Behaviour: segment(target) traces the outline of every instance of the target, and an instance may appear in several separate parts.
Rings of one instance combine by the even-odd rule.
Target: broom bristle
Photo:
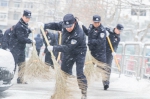
[[[40,80],[50,80],[50,78],[54,77],[54,72],[52,68],[44,63],[40,60],[37,54],[37,52],[35,48],[35,46],[33,46],[32,54],[29,60],[23,63],[22,62],[20,73],[19,71],[20,78],[21,76],[24,81],[32,80],[32,81],[36,79],[37,81],[37,79]]]
[[[95,74],[96,72],[98,78],[100,74],[102,77],[103,82],[104,81],[108,80],[108,76],[110,73],[110,69],[111,69],[108,65],[108,64],[101,62],[96,59],[91,55],[92,59],[92,60],[96,65]]]
[[[85,68],[84,72],[88,81],[88,83],[92,82],[94,80],[98,80],[103,79],[101,80],[105,81],[109,79],[108,75],[110,74],[110,67],[105,63],[99,61],[92,56],[88,48],[86,55],[85,66]]]
[[[93,61],[92,63],[92,58],[89,50],[88,48],[86,55],[85,62],[85,66],[84,73],[87,79],[89,85],[91,83],[95,76],[95,69]]]
[[[70,78],[70,74],[68,74],[61,70],[60,66],[59,65],[55,59],[56,58],[52,58],[54,64],[55,72],[55,77],[56,81],[55,85],[55,89],[54,93],[51,97],[51,99],[73,99],[75,98],[74,93],[79,91],[74,89],[78,88],[77,80],[76,82],[75,80],[77,79],[73,78]]]

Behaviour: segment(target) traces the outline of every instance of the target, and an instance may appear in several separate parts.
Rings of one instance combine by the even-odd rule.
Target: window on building
[[[13,16],[14,21],[15,20],[19,20],[20,16],[19,18],[20,14],[20,13],[15,12]]]
[[[29,2],[31,3],[24,3],[24,8],[33,8],[33,3]]]
[[[7,16],[7,14],[5,13],[0,13],[0,20],[2,20],[6,18]]]
[[[146,10],[140,10],[140,16],[146,16]]]
[[[135,16],[133,15],[137,16],[139,13],[139,16],[146,16],[146,10],[136,9],[132,9],[131,11],[131,15]]]
[[[0,0],[0,6],[7,7],[8,5],[8,1],[4,0]]]
[[[19,8],[20,6],[20,2],[14,2],[14,7]]]

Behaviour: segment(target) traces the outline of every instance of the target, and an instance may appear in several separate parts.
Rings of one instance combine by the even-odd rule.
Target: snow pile
[[[110,79],[112,80],[110,84],[110,86],[114,86],[116,88],[121,88],[123,90],[135,92],[143,92],[147,90],[150,90],[150,85],[149,81],[144,79],[137,81],[135,77],[128,77],[124,75],[121,75],[120,79],[117,75],[118,74],[113,74],[112,72],[111,76],[113,79],[114,80]]]
[[[8,70],[12,73],[15,67],[15,64],[14,59],[11,53],[11,52],[3,50],[4,49],[0,49],[0,67],[6,67],[7,71]]]

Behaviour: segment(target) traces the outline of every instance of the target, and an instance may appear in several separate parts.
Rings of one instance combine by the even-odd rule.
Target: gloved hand
[[[53,50],[53,46],[47,46],[47,48],[50,52],[51,51]]]
[[[86,40],[86,44],[88,44],[88,40]]]
[[[112,52],[112,56],[116,56],[116,53],[114,52]]]
[[[10,53],[10,51],[7,47],[6,51],[9,51]]]
[[[30,44],[34,42],[32,40],[27,38],[26,41],[26,43]]]
[[[106,31],[106,37],[109,37],[109,33],[110,32]]]
[[[35,28],[33,27],[30,28],[31,31],[35,31]]]
[[[37,42],[35,40],[31,40],[33,41],[31,42],[35,44]]]
[[[40,22],[38,22],[38,26],[40,29],[40,27],[44,28],[44,23]]]
[[[32,33],[31,29],[29,27],[28,31],[28,34]]]

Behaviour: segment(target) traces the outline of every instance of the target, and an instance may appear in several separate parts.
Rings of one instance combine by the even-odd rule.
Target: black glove
[[[30,39],[27,39],[27,43],[30,44],[34,42]]]
[[[28,34],[32,33],[31,29],[28,29]]]

